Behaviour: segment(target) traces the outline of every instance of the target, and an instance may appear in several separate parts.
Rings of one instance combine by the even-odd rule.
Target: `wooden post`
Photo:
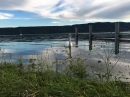
[[[28,92],[29,91],[25,90],[24,97],[28,97]]]
[[[75,39],[76,47],[78,47],[78,29],[79,28],[75,27]]]
[[[92,25],[89,25],[89,50],[92,50]]]
[[[71,59],[71,32],[69,35],[69,55]]]
[[[115,25],[115,54],[118,54],[119,52],[119,22],[116,22]]]

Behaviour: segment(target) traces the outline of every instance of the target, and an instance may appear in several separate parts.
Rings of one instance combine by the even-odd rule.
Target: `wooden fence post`
[[[92,50],[92,25],[89,25],[89,50]]]
[[[69,55],[71,59],[71,32],[69,35]]]
[[[79,28],[75,27],[75,39],[76,47],[78,47],[78,29]]]
[[[119,52],[119,22],[116,22],[115,25],[115,54],[118,54]]]
[[[24,95],[24,97],[28,97],[28,92],[29,91],[25,90]]]

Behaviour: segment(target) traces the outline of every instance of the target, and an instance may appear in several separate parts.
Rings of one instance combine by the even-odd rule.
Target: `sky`
[[[98,22],[130,22],[130,0],[0,0],[0,27],[8,27],[35,26],[60,26],[65,25],[80,24]]]

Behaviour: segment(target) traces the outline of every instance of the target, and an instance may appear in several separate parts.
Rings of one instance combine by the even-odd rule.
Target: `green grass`
[[[7,64],[5,65],[1,65],[0,68],[0,97],[24,97],[25,93],[25,90],[27,90],[29,95],[33,94],[37,97],[130,97],[130,85],[127,83],[126,83],[119,81],[99,81],[95,79],[89,79],[86,77],[82,77],[77,74],[77,77],[75,73],[72,74],[72,71],[71,74],[69,69],[67,73],[67,71],[63,73],[64,72],[56,72],[49,69],[47,69],[41,72],[41,71],[30,70],[30,71],[27,70],[18,66],[18,65],[11,64]]]
[[[24,68],[22,61],[22,58],[19,59],[19,63],[14,64],[9,61],[5,60],[3,56],[2,58],[3,60],[1,61],[0,66],[0,97],[130,97],[130,84],[125,82],[120,81],[120,79],[115,78],[117,79],[110,80],[112,76],[112,75],[109,69],[110,68],[109,64],[104,65],[106,66],[104,70],[98,68],[94,68],[94,67],[91,69],[95,70],[97,69],[96,73],[91,73],[88,71],[89,67],[86,63],[87,63],[85,58],[84,60],[80,54],[78,55],[74,58],[70,58],[68,52],[65,52],[68,54],[68,58],[64,60],[59,60],[56,56],[56,59],[53,65],[55,65],[55,68],[52,68],[46,59],[41,59],[36,61],[38,61],[36,64],[35,60],[31,59],[30,58],[28,68]],[[64,69],[61,70],[58,68],[59,64],[65,65]],[[109,55],[108,57],[107,55],[107,59],[110,59]],[[115,64],[114,66],[111,68],[114,68]],[[105,63],[107,63],[110,61],[108,60],[109,61]],[[106,71],[108,72],[103,72]]]

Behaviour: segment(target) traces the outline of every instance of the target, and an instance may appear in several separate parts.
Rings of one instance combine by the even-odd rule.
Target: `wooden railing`
[[[95,40],[103,40],[114,41],[115,43],[115,54],[118,54],[119,52],[119,42],[122,42],[123,41],[122,38],[126,38],[125,39],[124,41],[128,41],[129,43],[130,40],[127,39],[130,39],[130,34],[126,34],[120,33],[120,31],[119,22],[116,22],[115,25],[115,33],[92,33],[92,25],[89,25],[89,33],[84,34],[87,36],[87,37],[89,41],[89,50],[92,50],[92,41]],[[85,33],[79,34],[81,33],[78,33],[78,29],[76,26],[75,31],[75,43],[77,47],[78,45],[78,43],[79,37],[81,35]],[[70,40],[71,36],[70,38],[71,34],[71,32],[69,35],[69,44],[71,41],[70,42],[71,38]],[[70,56],[71,54],[71,49],[70,50]],[[72,45],[68,45],[70,46]],[[70,48],[72,47],[68,47]]]

